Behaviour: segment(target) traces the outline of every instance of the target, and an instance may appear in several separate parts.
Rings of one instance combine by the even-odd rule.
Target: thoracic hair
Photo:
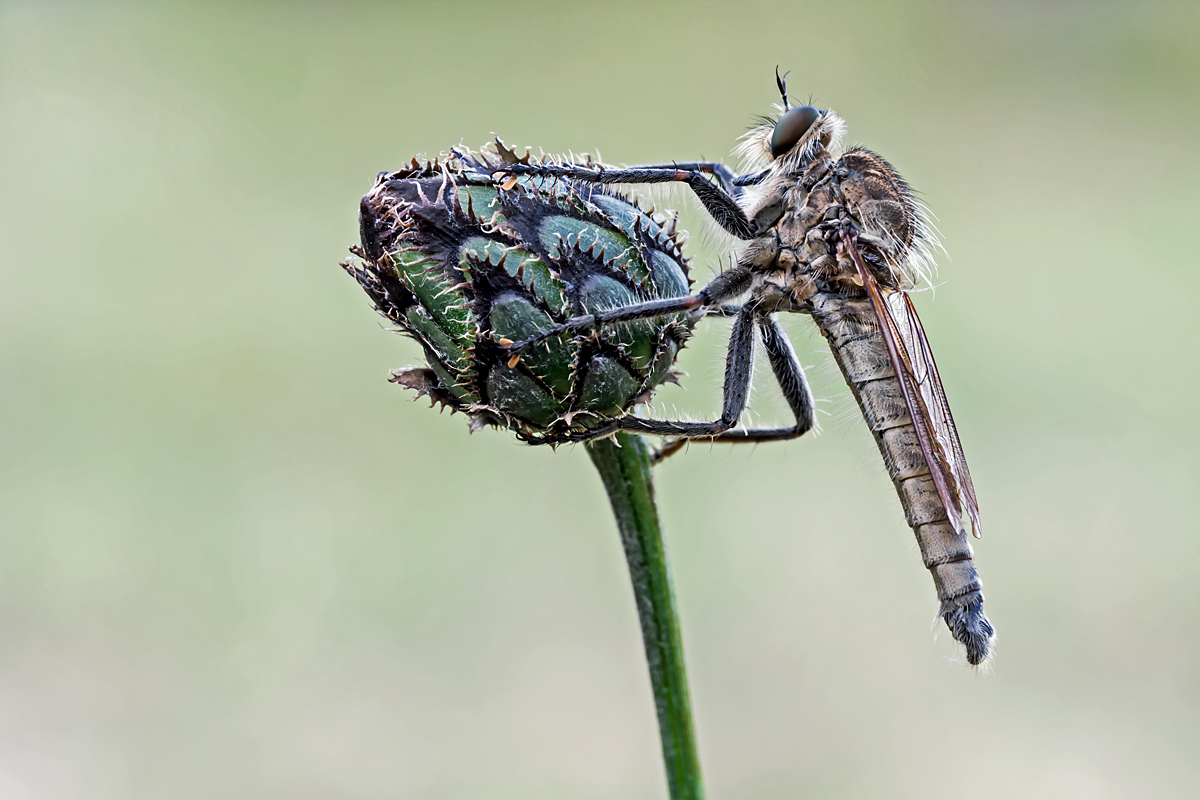
[[[932,248],[940,248],[928,211],[899,172],[884,157],[865,148],[855,147],[844,154],[838,164],[850,174],[842,183],[842,192],[848,201],[855,204],[862,222],[869,232],[884,240],[888,247],[882,255],[890,268],[894,282],[901,288],[910,289],[922,282],[929,282],[935,269]]]

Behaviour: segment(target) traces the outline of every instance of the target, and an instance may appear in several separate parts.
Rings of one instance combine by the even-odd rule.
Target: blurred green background
[[[614,163],[724,156],[749,123],[775,100],[773,69],[790,69],[792,94],[840,111],[856,140],[891,158],[938,215],[948,251],[937,294],[918,297],[975,474],[987,531],[975,551],[1000,639],[991,675],[968,669],[935,619],[935,594],[868,433],[808,319],[786,320],[822,401],[822,435],[758,450],[697,446],[659,469],[659,496],[678,588],[704,767],[711,797],[1079,798],[1192,797],[1200,780],[1200,537],[1196,520],[1200,175],[1200,8],[1194,3],[826,3],[309,5],[5,3],[0,8],[0,763],[0,798],[664,798],[650,692],[625,567],[600,485],[582,449],[527,449],[496,430],[468,435],[464,418],[437,414],[385,382],[386,370],[419,360],[414,343],[387,332],[337,262],[357,237],[356,204],[378,171],[498,132],[511,144],[600,153]],[[664,392],[657,411],[714,415],[727,326],[712,320],[682,358],[687,389]],[[719,255],[684,199],[698,277],[711,275]],[[767,378],[752,407],[761,422],[786,417]]]

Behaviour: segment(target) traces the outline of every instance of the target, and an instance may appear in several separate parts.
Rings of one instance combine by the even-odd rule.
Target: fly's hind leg
[[[763,339],[763,345],[780,388],[796,420],[795,426],[780,428],[727,430],[714,436],[683,436],[670,440],[652,456],[653,463],[658,463],[682,449],[692,439],[702,438],[707,441],[721,443],[734,443],[780,441],[797,438],[812,429],[815,421],[813,397],[796,354],[784,332],[775,319],[769,315],[759,315],[756,320]],[[731,349],[735,343],[731,340]]]

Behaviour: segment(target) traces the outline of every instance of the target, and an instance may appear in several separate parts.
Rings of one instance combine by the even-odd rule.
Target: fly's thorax
[[[771,228],[778,228],[782,220],[802,206],[807,192],[826,175],[834,160],[828,146],[830,142],[828,128],[823,127],[828,122],[827,115],[821,117],[816,126],[824,131],[811,136],[806,135],[794,152],[770,162],[763,177],[758,183],[745,188],[740,204],[757,231],[763,232]],[[762,145],[768,153],[771,149],[763,138]],[[841,120],[834,118],[839,132]],[[746,162],[748,168],[755,161]]]
[[[899,172],[877,153],[857,148],[845,154],[832,172],[865,258],[882,285],[889,288],[907,290],[923,280],[928,280],[933,270],[932,250],[939,246],[927,211]]]
[[[882,286],[893,289],[910,288],[922,271],[921,263],[927,256],[928,227],[921,208],[903,180],[883,158],[864,150],[852,150],[836,162],[826,158],[815,161],[803,175],[791,182],[783,194],[783,208],[775,227],[779,242],[779,254],[774,267],[790,275],[788,282],[794,302],[802,304],[818,285],[835,292],[861,295],[862,279],[842,237],[851,235],[864,260]]]
[[[750,302],[762,310],[768,312],[793,310],[787,300],[787,287],[792,279],[790,265],[795,266],[795,259],[787,248],[781,246],[777,230],[771,227],[762,235],[746,244],[736,255],[737,264],[751,269],[754,279],[750,289]]]
[[[787,208],[776,227],[779,243],[779,251],[775,261],[775,269],[785,275],[785,290],[793,311],[806,312],[808,300],[815,291],[860,291],[861,283],[855,282],[856,270],[848,256],[839,246],[839,233],[843,228],[847,214],[836,183],[825,178],[823,168],[817,180],[811,180],[811,172],[789,189]]]
[[[912,245],[917,227],[913,211],[909,206],[911,193],[898,173],[883,159],[870,151],[855,150],[846,154],[841,160],[836,171],[840,192],[847,208],[858,220],[866,231],[886,241],[896,249],[898,256],[903,257]]]
[[[758,231],[764,231],[775,226],[787,207],[787,192],[791,183],[785,176],[769,175],[761,184],[747,188],[741,203],[747,217]]]

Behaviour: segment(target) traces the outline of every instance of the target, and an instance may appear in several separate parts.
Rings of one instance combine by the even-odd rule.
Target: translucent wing
[[[981,533],[978,505],[973,485],[961,444],[929,344],[910,298],[906,292],[882,289],[865,263],[852,237],[843,234],[843,241],[850,253],[869,296],[887,346],[891,362],[898,380],[922,450],[941,500],[956,531],[965,534],[964,513],[969,518],[973,532],[978,537]]]

